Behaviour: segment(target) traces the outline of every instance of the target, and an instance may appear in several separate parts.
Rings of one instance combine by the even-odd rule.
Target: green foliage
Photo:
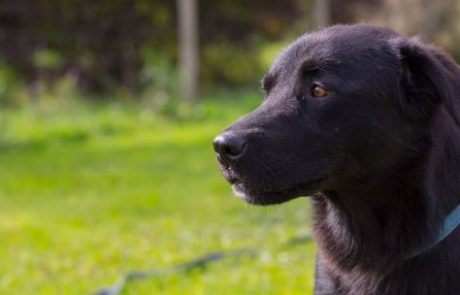
[[[263,68],[267,70],[273,62],[278,55],[283,51],[283,49],[287,47],[292,40],[281,40],[283,41],[273,42],[265,45],[261,47],[259,51],[258,58],[259,63],[263,66]]]
[[[18,101],[20,96],[17,95],[20,90],[21,92],[21,86],[18,80],[18,76],[16,72],[12,67],[7,65],[4,63],[0,63],[0,105],[11,104],[16,101]]]
[[[142,58],[144,62],[144,67],[141,74],[142,82],[144,86],[141,96],[141,100],[144,107],[153,113],[171,116],[178,116],[181,112],[181,105],[177,98],[179,94],[178,88],[179,82],[179,75],[177,70],[171,57],[167,55],[161,54],[156,50],[152,50],[148,45],[142,51]]]
[[[225,42],[213,44],[210,44],[203,49],[203,59],[202,80],[205,88],[214,88],[217,86],[225,87],[239,85],[251,85],[251,87],[256,87],[263,76],[279,53],[288,45],[290,41],[282,40],[275,42],[264,42],[259,40],[251,42],[243,46],[232,43]]]
[[[265,208],[250,207],[234,197],[218,171],[211,145],[212,138],[237,117],[259,104],[258,93],[234,92],[203,99],[200,116],[185,117],[180,120],[153,114],[141,106],[124,101],[105,105],[76,102],[70,108],[54,99],[44,106],[38,105],[0,111],[0,162],[3,166],[0,170],[0,233],[3,241],[0,245],[0,294],[87,294],[115,282],[121,273],[131,270],[165,268],[215,250],[255,247],[264,249],[263,255],[250,259],[226,260],[200,270],[136,282],[128,285],[125,294],[239,294],[311,294],[315,248],[312,242],[288,249],[279,245],[295,236],[308,234],[310,217],[307,200],[300,199],[281,206]]]
[[[62,55],[57,52],[58,51],[47,49],[43,49],[35,52],[34,51],[33,60],[34,65],[40,68],[49,69],[56,69],[62,66],[64,61]]]
[[[176,1],[165,0],[99,1],[24,0],[19,4],[11,0],[5,2],[0,11],[0,18],[6,20],[0,24],[0,40],[3,45],[0,49],[0,57],[9,62],[9,66],[16,71],[15,82],[29,86],[38,83],[50,84],[71,72],[75,76],[79,88],[94,94],[114,94],[119,89],[125,89],[135,93],[141,92],[146,88],[158,87],[157,81],[154,86],[146,84],[145,73],[155,69],[168,69],[177,66],[177,24]],[[268,5],[262,0],[251,1],[249,10],[247,1],[237,0],[206,1],[198,1],[200,49],[202,72],[206,87],[210,88],[218,85],[240,86],[252,83],[261,71],[257,56],[258,49],[267,42],[280,38],[291,24],[299,15],[297,0],[290,0],[274,2]],[[147,51],[151,51],[155,58],[148,57]],[[164,85],[160,85],[158,91],[163,91]],[[251,40],[264,40],[256,43]],[[153,89],[146,89],[151,93]],[[167,72],[160,74],[166,76]]]
[[[257,57],[258,53],[257,47],[251,46],[247,48],[226,42],[222,42],[222,43],[210,44],[203,49],[203,65],[202,76],[205,84],[208,88],[212,85],[220,84],[221,85],[244,85],[248,83],[252,83],[255,84],[262,74],[264,70]]]

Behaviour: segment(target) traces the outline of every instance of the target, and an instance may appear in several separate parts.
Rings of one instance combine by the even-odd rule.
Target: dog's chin
[[[252,189],[248,189],[241,183],[236,183],[231,186],[235,195],[250,204],[257,205],[272,205],[281,203],[286,202],[299,196],[289,194],[280,192],[273,192],[259,191]]]
[[[254,188],[245,184],[241,182],[237,182],[233,183],[232,187],[234,194],[245,201],[250,204],[257,205],[271,205],[283,203],[296,198],[303,196],[308,196],[314,194],[320,190],[320,185],[325,179],[325,177],[312,181],[308,182],[298,185],[277,191],[267,191],[259,189]]]

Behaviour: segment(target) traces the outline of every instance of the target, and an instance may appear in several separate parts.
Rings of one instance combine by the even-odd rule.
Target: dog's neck
[[[397,175],[392,179],[381,179],[382,184],[392,183],[392,186],[379,185],[378,178],[374,178],[373,183],[364,183],[355,189],[346,189],[338,191],[326,191],[312,198],[315,217],[315,232],[321,253],[330,268],[345,272],[358,269],[367,270],[384,270],[389,271],[405,262],[409,254],[435,240],[445,217],[454,208],[460,203],[460,175],[451,172],[460,170],[460,147],[453,138],[460,137],[460,129],[444,119],[434,124],[438,132],[445,132],[434,139],[430,150],[415,163],[411,163],[414,169],[405,169],[405,176]],[[441,251],[439,247],[433,247],[429,252]],[[415,175],[415,171],[422,171]],[[451,235],[460,233],[456,231]]]

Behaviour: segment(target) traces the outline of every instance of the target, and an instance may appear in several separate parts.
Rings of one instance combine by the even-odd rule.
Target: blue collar
[[[446,217],[440,231],[437,236],[435,240],[431,243],[416,250],[406,257],[406,259],[409,259],[419,255],[429,250],[445,239],[455,228],[460,225],[460,205],[459,205],[451,211]]]

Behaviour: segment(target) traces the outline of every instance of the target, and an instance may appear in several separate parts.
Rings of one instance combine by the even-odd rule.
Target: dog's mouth
[[[267,205],[283,203],[298,197],[311,195],[319,190],[320,186],[328,177],[326,176],[322,176],[290,187],[277,190],[265,190],[240,181],[234,177],[227,180],[232,184],[233,191],[236,195],[248,203],[256,205]]]
[[[298,197],[305,196],[309,196],[320,191],[328,177],[326,173],[316,173],[320,176],[307,177],[307,180],[295,182],[288,184],[283,181],[274,179],[270,181],[265,177],[262,182],[248,177],[243,174],[233,165],[229,165],[219,160],[218,158],[219,167],[224,177],[232,186],[234,194],[248,203],[256,205],[267,205],[283,203]]]

